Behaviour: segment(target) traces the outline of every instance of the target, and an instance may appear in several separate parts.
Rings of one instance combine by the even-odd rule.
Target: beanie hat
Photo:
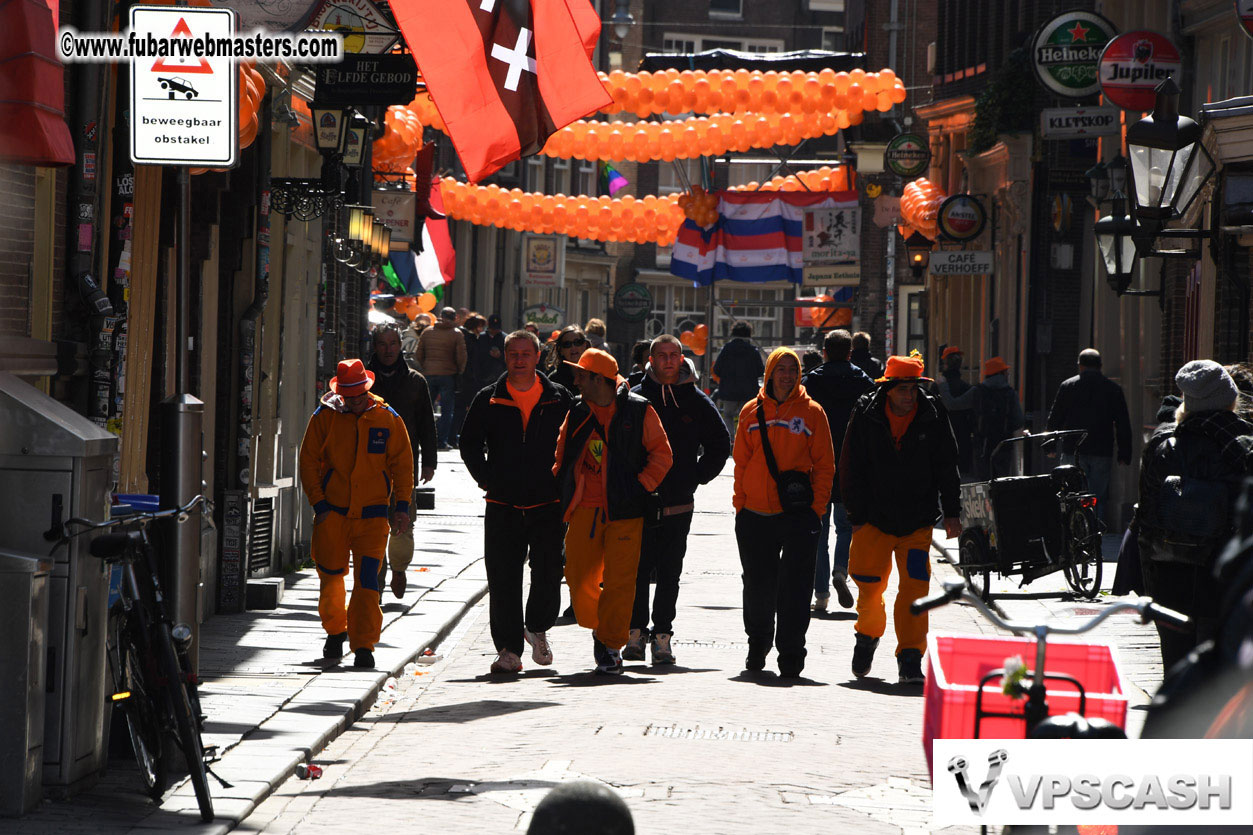
[[[1176,374],[1175,381],[1184,396],[1184,405],[1187,412],[1194,413],[1228,408],[1237,398],[1238,390],[1232,378],[1220,364],[1212,360],[1195,360],[1184,365]]]

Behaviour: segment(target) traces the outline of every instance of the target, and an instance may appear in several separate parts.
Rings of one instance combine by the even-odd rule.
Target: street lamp
[[[629,9],[629,0],[617,0],[614,12],[610,20],[616,37],[620,42],[626,39],[631,27],[635,24],[635,20]]]
[[[904,242],[907,253],[909,265],[915,277],[921,277],[929,262],[930,254],[934,245],[933,241],[915,230]]]
[[[1110,192],[1110,176],[1107,164],[1099,160],[1094,166],[1086,171],[1085,175],[1089,181],[1090,189],[1089,202],[1096,208],[1107,199]]]
[[[333,107],[314,107],[312,110],[314,122],[314,133],[317,150],[325,154],[343,154],[351,111],[345,108]]]
[[[1098,245],[1106,270],[1108,283],[1119,296],[1127,293],[1135,270],[1137,255],[1134,238],[1135,223],[1126,213],[1126,197],[1120,192],[1115,192],[1112,197],[1110,214],[1098,220],[1094,227]]]
[[[1213,160],[1201,141],[1202,129],[1193,119],[1180,115],[1178,109],[1180,90],[1173,80],[1169,78],[1157,86],[1154,112],[1127,129],[1127,145],[1130,158],[1136,217],[1146,228],[1149,244],[1164,223],[1183,215],[1215,168]]]

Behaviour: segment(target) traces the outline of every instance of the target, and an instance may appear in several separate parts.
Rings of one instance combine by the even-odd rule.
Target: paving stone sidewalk
[[[296,769],[359,719],[396,677],[448,633],[487,591],[482,559],[482,498],[455,452],[441,453],[436,479],[436,510],[417,512],[417,552],[408,572],[408,591],[398,601],[387,588],[383,595],[384,632],[375,650],[376,670],[353,670],[349,654],[342,665],[331,665],[320,658],[324,635],[317,612],[318,579],[312,567],[286,575],[284,596],[277,610],[215,616],[202,624],[200,662],[202,705],[207,716],[205,745],[216,744],[225,753],[213,770],[233,786],[226,789],[210,777],[217,821],[202,825],[190,785],[184,782],[157,807],[139,790],[139,775],[128,751],[113,757],[108,773],[91,789],[63,802],[47,802],[27,817],[3,823],[5,832],[26,834],[171,830],[201,833],[227,832]]]

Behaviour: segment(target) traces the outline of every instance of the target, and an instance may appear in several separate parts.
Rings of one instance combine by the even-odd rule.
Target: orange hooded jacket
[[[371,393],[373,406],[358,417],[348,411],[339,395],[328,392],[309,421],[300,449],[299,464],[302,487],[315,512],[334,511],[350,519],[387,518],[392,495],[398,511],[409,513],[413,484],[413,457],[405,423],[381,398]]]
[[[757,398],[746,403],[740,413],[732,455],[735,463],[733,501],[736,511],[748,510],[763,514],[780,514],[782,510],[775,482],[769,470],[762,447],[757,411],[760,404],[764,408],[771,446],[779,471],[798,470],[809,473],[814,499],[813,509],[820,516],[826,512],[835,473],[835,458],[827,417],[821,406],[809,397],[799,379],[800,361],[795,352],[787,348],[778,348],[771,353],[766,363],[763,386]],[[771,376],[783,357],[791,357],[798,369],[798,382],[786,400],[779,404],[768,393]]]

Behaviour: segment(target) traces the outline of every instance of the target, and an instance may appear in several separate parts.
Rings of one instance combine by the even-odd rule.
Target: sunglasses
[[[559,348],[565,349],[566,348],[575,347],[589,344],[586,339],[572,340],[574,341],[563,340],[559,340],[557,344]]]

